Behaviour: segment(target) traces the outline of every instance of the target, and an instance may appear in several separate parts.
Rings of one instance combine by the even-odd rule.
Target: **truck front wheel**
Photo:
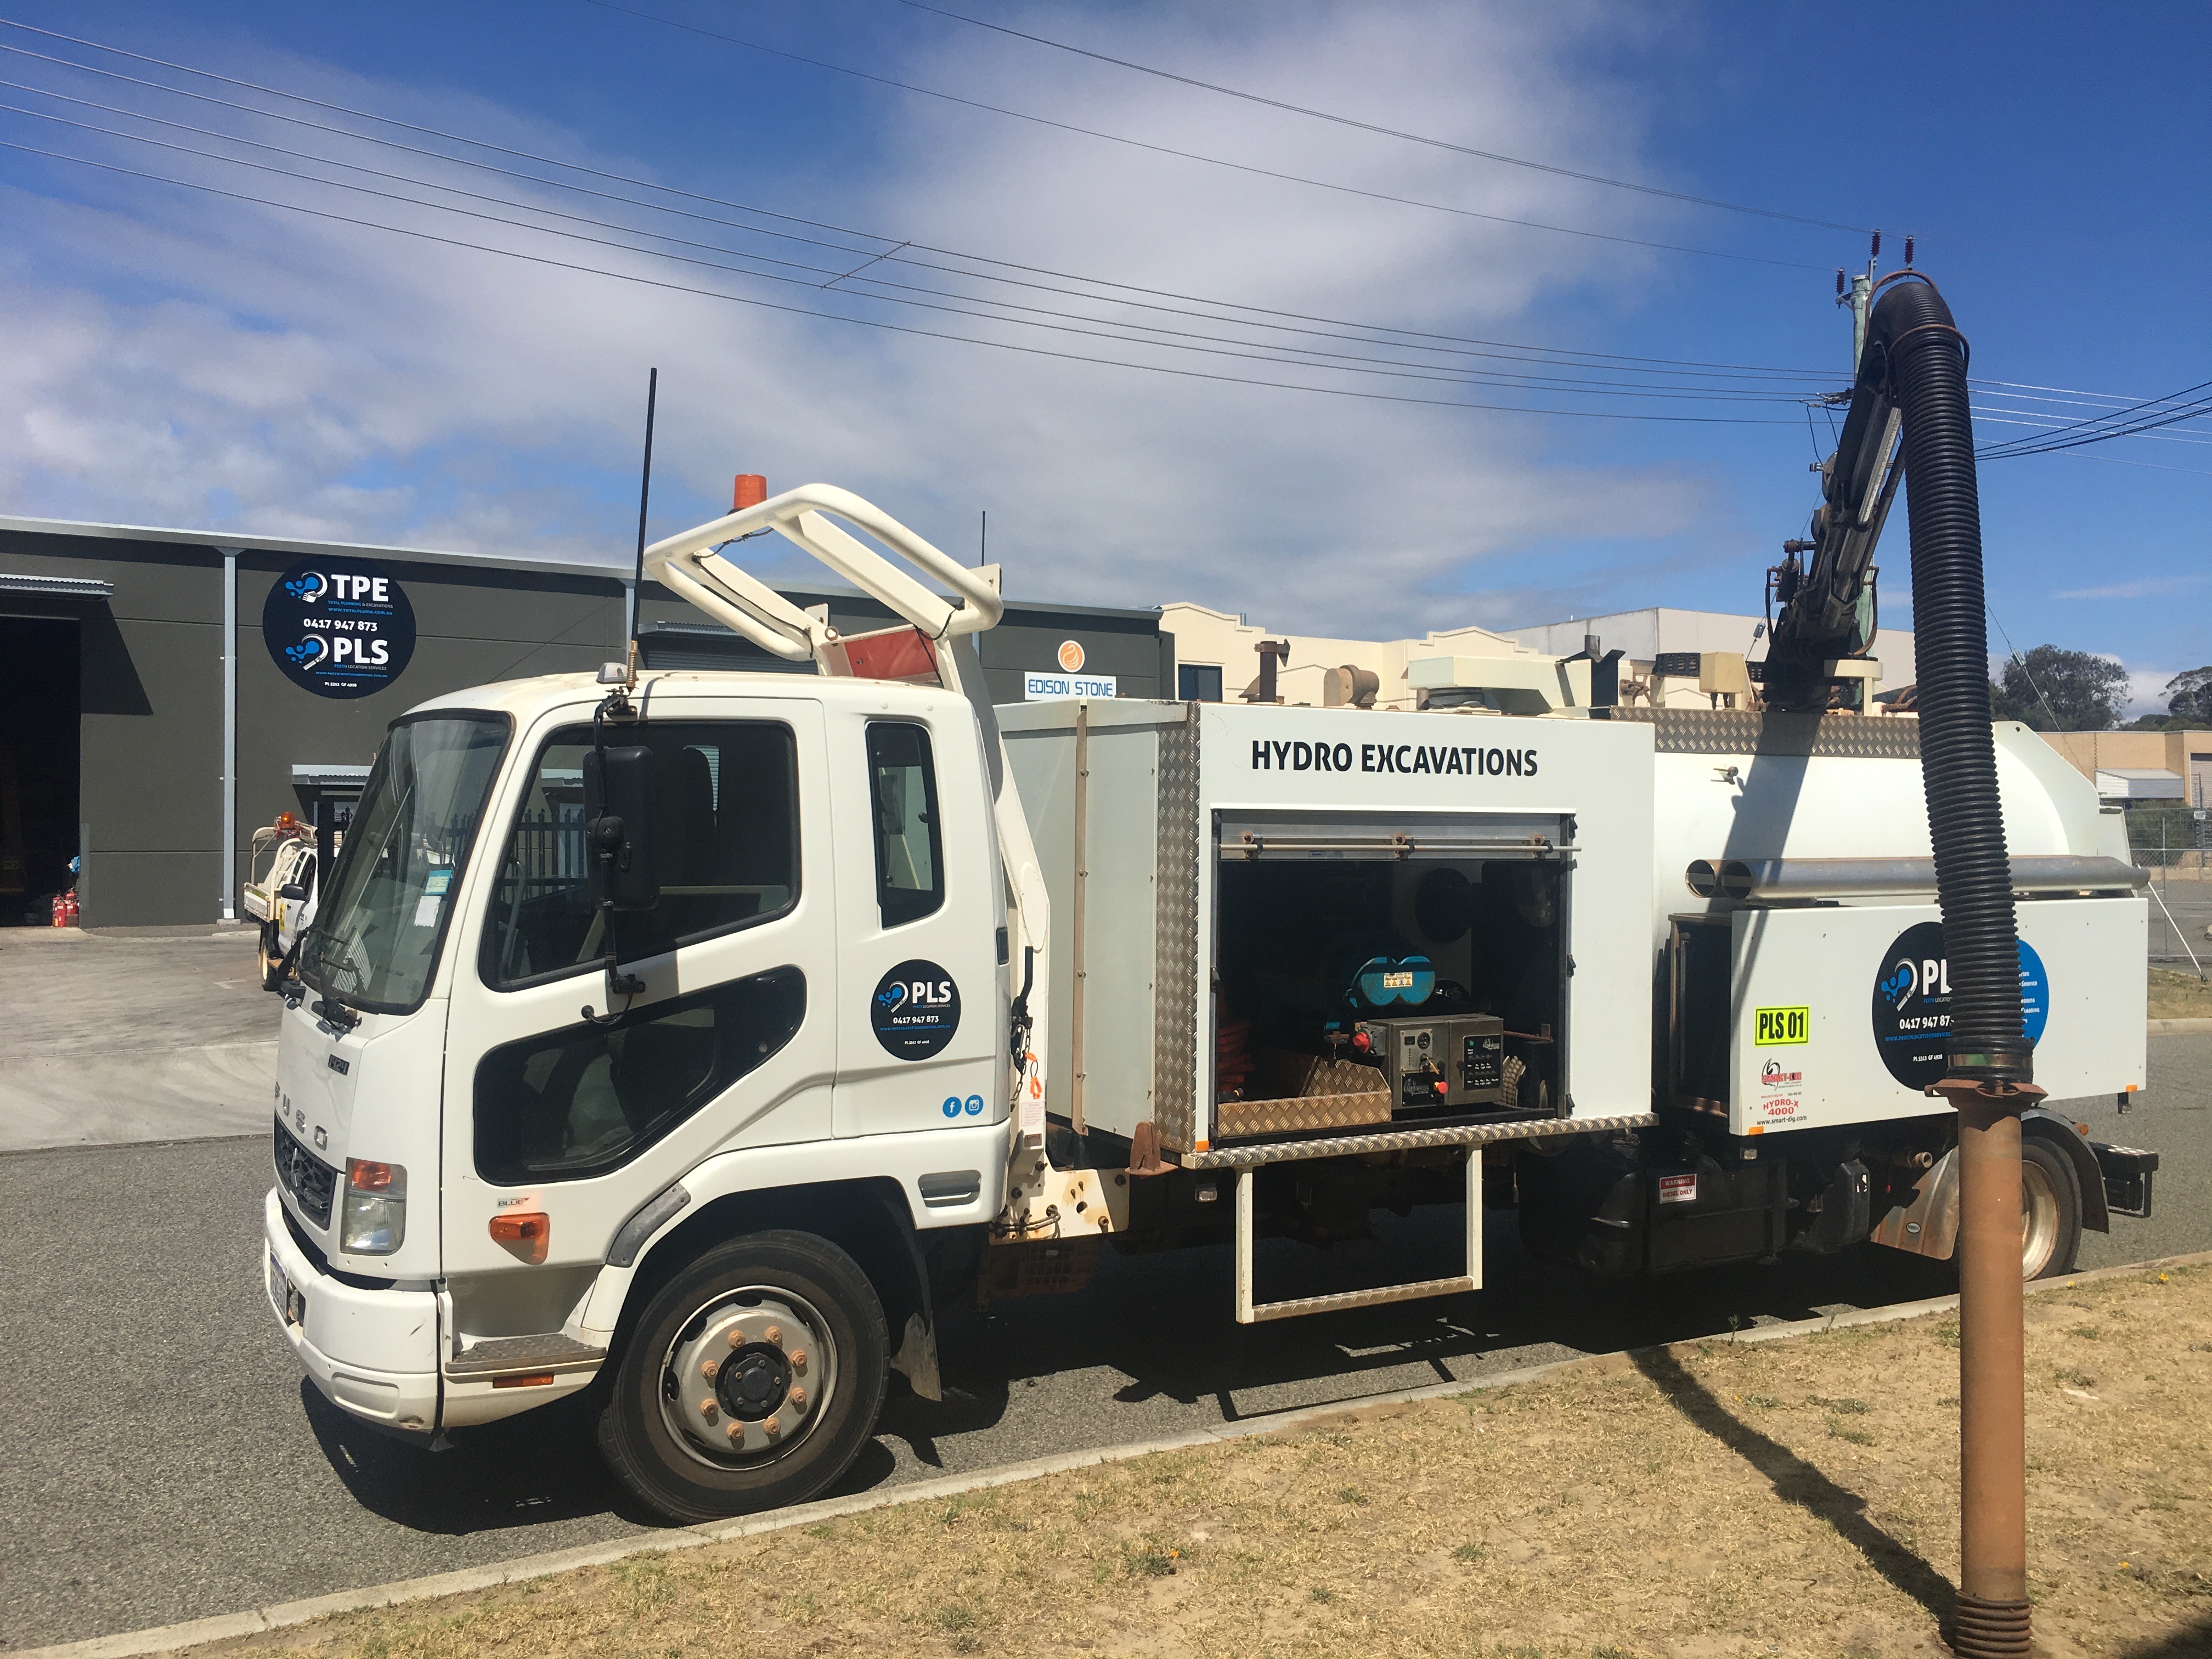
[[[2063,1275],[2074,1270],[2081,1231],[2081,1200],[2075,1172],[2069,1160],[2060,1152],[2035,1135],[2022,1135],[2021,1146],[2023,1278],[2029,1281]]]
[[[872,1434],[885,1390],[890,1352],[885,1319],[874,1289],[852,1257],[830,1240],[797,1231],[767,1231],[721,1243],[681,1269],[649,1299],[619,1359],[598,1430],[602,1452],[612,1471],[652,1509],[679,1523],[696,1522],[787,1505],[815,1497],[848,1469]]]

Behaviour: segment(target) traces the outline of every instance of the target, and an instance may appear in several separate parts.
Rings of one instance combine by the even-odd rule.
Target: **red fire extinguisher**
[[[67,926],[65,896],[58,894],[53,896],[51,902],[52,925],[57,928]]]
[[[80,906],[76,892],[73,889],[63,896],[65,908],[65,926],[75,927],[80,925]]]

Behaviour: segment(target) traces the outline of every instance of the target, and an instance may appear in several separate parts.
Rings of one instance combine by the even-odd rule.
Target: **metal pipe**
[[[2018,1103],[1961,1090],[1952,1094],[1959,1113],[1960,1227],[1956,1251],[1960,1271],[1962,1565],[1954,1645],[1959,1652],[1990,1659],[2027,1658],[2030,1651],[2030,1607],[2026,1580],[2026,1512],[2021,1129]]]
[[[1698,896],[1759,902],[1831,898],[1931,896],[1937,892],[1936,866],[1933,858],[1856,859],[1698,860],[1686,867],[1686,882]],[[2146,870],[2111,856],[2013,855],[2009,860],[2011,890],[2015,892],[2137,890],[2148,882]]]
[[[1070,1121],[1073,1133],[1079,1137],[1086,1133],[1085,1100],[1085,1030],[1088,787],[1088,703],[1078,702],[1075,720],[1073,913],[1071,921],[1072,982],[1071,988],[1071,1063]]]
[[[219,915],[225,923],[237,920],[237,657],[238,638],[237,547],[221,548],[223,562],[222,716],[223,721],[222,775],[222,890]]]

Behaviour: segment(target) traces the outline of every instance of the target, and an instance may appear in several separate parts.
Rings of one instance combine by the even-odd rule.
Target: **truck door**
[[[965,702],[950,696],[900,702],[875,712],[832,710],[830,752],[838,807],[842,945],[836,1131],[841,1136],[899,1133],[1003,1121],[1006,1115],[1005,995],[994,948],[996,860],[974,717]]]
[[[609,729],[608,744],[647,745],[652,755],[657,907],[614,918],[622,963],[646,988],[607,1006],[607,918],[591,905],[585,844],[581,767],[593,741],[588,720],[570,713],[540,723],[502,799],[457,964],[445,1075],[445,1257],[461,1329],[473,1331],[459,1275],[530,1263],[596,1266],[623,1220],[714,1151],[825,1138],[831,1133],[837,928],[822,711],[813,700],[652,697],[647,720]],[[550,1238],[499,1237],[498,1217],[544,1213]],[[568,1310],[550,1274],[547,1305],[525,1329],[556,1330]]]

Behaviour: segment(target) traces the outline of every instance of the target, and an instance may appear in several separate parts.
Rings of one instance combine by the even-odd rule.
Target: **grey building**
[[[76,884],[85,927],[211,922],[234,912],[252,830],[284,811],[343,811],[392,719],[430,697],[492,680],[588,670],[623,653],[631,603],[629,570],[615,566],[152,528],[0,517],[0,921],[44,921],[50,896],[70,886],[70,860],[82,858]],[[1022,701],[1032,675],[1079,656],[1085,675],[1113,678],[1121,696],[1173,695],[1173,647],[1153,612],[1015,602],[980,646],[994,701]],[[638,603],[641,653],[648,668],[785,668],[648,581]],[[893,624],[895,616],[857,592],[789,589],[794,604],[827,606],[831,623],[849,633]],[[264,629],[264,617],[297,617],[304,605],[320,635]],[[349,647],[362,653],[356,674],[342,660]]]

